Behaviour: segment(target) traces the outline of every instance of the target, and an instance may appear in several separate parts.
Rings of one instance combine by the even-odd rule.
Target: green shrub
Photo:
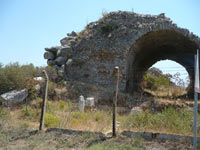
[[[63,110],[64,110],[65,106],[65,102],[64,101],[60,101],[59,106],[60,109]]]
[[[67,102],[60,100],[59,103],[59,109],[62,110],[67,111],[71,111],[73,109],[73,105],[71,101],[69,99]]]
[[[90,114],[86,112],[74,112],[73,114],[72,112],[71,123],[74,124],[78,125],[81,124],[87,124],[90,118]]]
[[[145,88],[153,90],[157,90],[160,86],[168,87],[171,83],[171,81],[163,75],[159,75],[158,77],[152,74],[148,74],[148,73],[144,75],[144,82],[146,83],[146,87]]]
[[[28,122],[24,122],[20,124],[20,128],[27,129],[25,128],[29,128],[29,123]]]
[[[61,121],[59,118],[54,115],[47,113],[45,115],[45,122],[44,123],[45,127],[58,127],[60,125]]]
[[[24,106],[22,109],[21,114],[22,112],[22,117],[27,119],[30,120],[34,121],[38,121],[40,117],[40,109],[36,109],[29,106]]]
[[[50,114],[54,114],[53,115],[55,114],[58,109],[59,111],[59,105],[55,103],[52,102],[54,101],[47,101],[46,104],[46,112]]]
[[[149,111],[142,112],[141,114],[134,115],[130,115],[127,120],[126,123],[126,127],[129,128],[136,128],[141,130],[152,129],[157,131],[158,130],[166,130],[177,133],[182,134],[188,134],[192,132],[192,128],[193,118],[192,112],[185,110],[175,110],[174,108],[170,107],[171,108],[167,108],[162,112],[160,112],[153,114]]]
[[[0,110],[0,119],[3,120],[9,120],[11,116],[10,111],[9,109],[5,108],[4,108]]]
[[[88,119],[88,115],[90,115],[86,112],[75,112],[74,114],[73,112],[72,118],[83,120],[87,120]]]
[[[41,98],[37,98],[36,100],[35,98],[36,104],[35,105],[36,109],[41,109],[42,107],[43,99]]]
[[[109,24],[104,24],[101,28],[101,33],[104,34],[108,34],[117,28],[116,26],[111,23]]]
[[[104,114],[100,112],[96,112],[98,113],[95,113],[93,117],[94,117],[94,120],[98,122],[99,121],[104,119]]]
[[[73,103],[69,100],[68,99],[66,106],[65,104],[65,109],[66,111],[70,111],[70,112],[76,108],[73,107],[75,107]]]
[[[24,89],[24,88],[28,89],[29,93],[29,97],[31,98],[35,98],[35,94],[34,85],[36,84],[33,78],[35,74],[35,69],[33,65],[31,64],[28,65],[24,65],[20,66],[19,63],[13,63],[0,68],[0,94],[7,92],[11,90],[18,89]]]
[[[19,65],[19,63],[15,62],[17,63],[11,63],[7,65],[3,66],[0,62],[0,94],[2,94],[9,91],[17,89],[24,89],[24,88],[28,89],[30,99],[35,99],[37,95],[35,88],[34,88],[37,83],[33,78],[37,76],[44,76],[42,72],[44,69],[46,70],[49,77],[49,88],[48,90],[50,98],[55,96],[55,91],[56,85],[55,83],[59,82],[61,86],[62,84],[63,86],[62,78],[63,80],[63,76],[59,76],[54,68],[49,66],[45,67],[34,67],[33,64],[23,65]]]
[[[49,81],[48,84],[48,95],[49,99],[55,99],[56,94],[55,90],[57,86],[56,83]]]

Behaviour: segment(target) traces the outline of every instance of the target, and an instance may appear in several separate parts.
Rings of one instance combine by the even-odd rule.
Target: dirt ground
[[[83,133],[75,132],[67,132],[59,131],[40,132],[37,130],[32,130],[32,131],[25,129],[20,128],[6,127],[6,128],[1,126],[0,131],[0,150],[57,150],[87,150],[85,149],[92,150],[133,150],[187,150],[191,150],[192,146],[191,144],[176,142],[164,141],[166,142],[156,141],[147,141],[141,138],[130,138],[120,135],[115,138],[109,137],[104,136],[106,135],[95,133],[89,132]]]

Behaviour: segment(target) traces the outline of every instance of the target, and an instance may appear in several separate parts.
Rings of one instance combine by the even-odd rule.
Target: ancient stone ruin
[[[100,96],[104,95],[104,98],[112,95],[115,88],[115,80],[113,71],[115,66],[119,66],[120,70],[120,83],[119,87],[121,93],[128,93],[130,95],[141,90],[141,81],[145,72],[151,66],[158,61],[167,59],[175,61],[185,67],[185,68],[189,74],[190,80],[189,93],[193,91],[194,69],[194,55],[197,49],[200,45],[200,38],[187,30],[179,27],[169,18],[165,17],[165,14],[153,15],[143,15],[125,11],[118,11],[106,14],[100,19],[98,21],[89,23],[80,33],[73,32],[69,34],[64,38],[60,40],[61,46],[57,46],[49,48],[45,48],[46,51],[44,57],[47,61],[48,65],[52,66],[60,72],[64,71],[65,78],[74,90],[79,92],[85,96]]]

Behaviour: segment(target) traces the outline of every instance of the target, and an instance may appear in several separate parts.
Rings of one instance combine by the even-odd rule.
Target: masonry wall
[[[55,46],[50,48],[46,48],[44,56],[47,61],[48,65],[55,67],[59,72],[64,72],[66,80],[72,83],[74,81],[82,83],[83,87],[87,85],[93,87],[98,87],[99,89],[103,89],[104,92],[101,92],[101,94],[107,91],[113,91],[115,86],[115,77],[113,72],[114,66],[119,66],[120,70],[120,83],[119,87],[121,92],[127,91],[127,80],[130,78],[134,78],[134,75],[130,76],[134,67],[132,64],[134,61],[135,57],[138,52],[134,50],[138,49],[140,48],[133,48],[135,44],[142,37],[147,34],[151,32],[163,30],[172,30],[177,32],[181,34],[186,37],[192,44],[192,50],[196,49],[200,44],[200,40],[197,36],[190,32],[186,29],[178,28],[176,24],[172,23],[172,21],[163,14],[157,15],[144,15],[138,14],[131,12],[120,11],[116,12],[112,12],[108,14],[104,14],[103,18],[89,24],[79,33],[74,32],[74,31],[60,41],[62,46]],[[87,91],[89,96],[92,93],[97,93],[97,90],[92,92],[91,88]]]

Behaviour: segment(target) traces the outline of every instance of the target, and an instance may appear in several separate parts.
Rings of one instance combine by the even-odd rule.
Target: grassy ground
[[[37,133],[32,132],[39,127],[40,112],[41,106],[41,99],[36,99],[26,106],[27,105],[22,105],[16,108],[0,108],[0,150],[4,149],[8,150],[13,149],[39,149],[43,150],[48,149],[87,149],[91,150],[116,149],[126,150],[133,149],[146,149],[150,150],[155,148],[160,149],[164,149],[170,146],[173,149],[190,149],[191,145],[170,142],[146,141],[140,138],[130,139],[126,137],[120,136],[116,138],[111,138],[101,137],[94,134],[72,135],[64,134],[59,132]],[[47,101],[47,108],[45,120],[45,127],[47,128],[54,127],[69,128],[77,130],[84,130],[106,132],[112,129],[112,115],[111,108],[101,109],[96,108],[92,110],[88,109],[82,113],[79,112],[76,105],[70,102],[58,101]],[[158,132],[179,134],[192,135],[193,113],[188,110],[175,110],[171,107],[160,112],[152,113],[148,110],[140,114],[134,116],[127,113],[117,115],[117,121],[121,123],[117,130],[118,132],[125,130]],[[200,135],[200,127],[198,127],[198,135]]]
[[[172,86],[167,87],[163,87],[161,86],[156,90],[144,89],[144,91],[145,91],[152,94],[152,95],[157,96],[161,96],[162,98],[162,96],[171,98],[179,96],[186,94],[187,94],[187,90],[185,88],[171,85]]]
[[[63,150],[119,150],[153,150],[157,149],[162,150],[178,150],[180,149],[185,150],[192,149],[192,146],[190,144],[170,142],[148,141],[143,140],[145,139],[139,138],[128,138],[120,135],[116,138],[107,137],[93,133],[73,134],[64,133],[60,131],[53,131],[45,133],[43,132],[30,131],[26,129],[20,128],[15,128],[8,126],[1,125],[0,136],[0,150],[56,150],[54,149]]]
[[[152,113],[146,109],[146,111],[136,115],[130,115],[129,113],[121,114],[117,114],[117,121],[120,122],[120,126],[118,128],[118,132],[125,130],[138,131],[144,131],[168,133],[176,134],[193,135],[193,112],[185,109],[177,110],[172,108],[168,108],[160,112]],[[106,132],[112,129],[112,115],[111,108],[104,109],[100,109],[96,108],[92,110],[88,109],[84,113],[79,112],[76,105],[70,102],[58,101],[48,101],[45,119],[45,127],[48,128],[52,127],[69,128],[77,130],[84,130]],[[14,109],[2,108],[0,110],[0,121],[5,122],[9,125],[19,128],[31,129],[33,128],[38,129],[39,125],[40,113],[41,99],[37,99],[27,106],[24,105]],[[198,134],[200,137],[200,126],[198,127]],[[200,115],[198,119],[198,124],[200,124]]]
[[[93,133],[73,134],[61,133],[63,132],[58,131],[54,131],[46,133],[35,131],[37,130],[32,131],[26,130],[28,129],[9,127],[11,126],[6,126],[1,124],[0,137],[0,150],[8,149],[9,150],[15,149],[22,150],[20,149],[27,150],[52,150],[57,149],[61,150],[68,149],[74,149],[79,150],[77,149],[90,150],[103,150],[116,149],[121,150],[138,149],[142,148],[141,143],[144,140],[139,138],[135,139],[131,139],[124,137],[119,136],[118,138],[107,138],[104,136]]]
[[[166,133],[177,134],[192,135],[193,133],[193,112],[186,110],[174,110],[173,108],[169,108],[167,109],[166,109],[162,112],[158,112],[153,114],[148,111],[148,110],[137,115],[119,116],[119,119],[117,119],[123,123],[121,128],[126,129],[146,132],[144,131],[159,132]],[[198,126],[198,135],[200,135],[200,129]],[[200,116],[199,118],[198,121],[200,118]],[[199,121],[198,124],[200,123]]]

